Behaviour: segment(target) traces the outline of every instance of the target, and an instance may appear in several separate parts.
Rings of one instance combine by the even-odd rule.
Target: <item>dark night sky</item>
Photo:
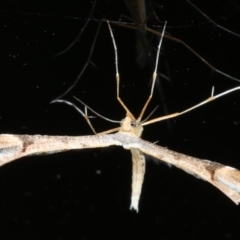
[[[131,186],[131,157],[129,152],[116,147],[105,149],[98,149],[61,153],[53,155],[28,157],[8,164],[0,168],[0,239],[121,239],[126,236],[140,239],[239,239],[240,209],[226,197],[207,183],[175,168],[170,168],[162,164],[155,164],[149,157],[140,204],[140,214],[129,211]],[[113,1],[98,0],[88,25],[75,46],[59,57],[55,56],[69,45],[83,27],[92,9],[92,2],[72,0],[64,1],[30,1],[4,0],[1,4],[1,37],[0,54],[1,70],[0,93],[0,122],[1,133],[63,135],[92,135],[91,130],[83,118],[69,106],[62,104],[49,104],[52,100],[64,92],[74,81],[86,62],[100,19],[104,17],[114,21],[118,20],[121,14],[130,15],[123,1]],[[144,127],[144,139],[186,154],[240,168],[240,126],[240,92],[236,92],[178,118]],[[164,39],[159,66],[159,71],[170,79],[159,78],[153,98],[146,115],[157,105],[160,105],[152,117],[157,117],[169,113],[181,111],[209,97],[213,85],[218,93],[239,85],[240,83],[215,73],[181,44]],[[147,12],[155,11],[161,21],[168,21],[167,33],[185,42],[219,70],[240,79],[240,38],[217,28],[195,10],[185,1],[166,0],[168,1],[147,1]],[[101,114],[112,119],[124,119],[125,113],[116,100],[114,53],[109,31],[103,22],[91,60],[97,66],[89,65],[76,87],[63,98],[73,102],[73,95],[79,98]],[[133,114],[137,117],[150,91],[150,85],[153,68],[150,63],[142,70],[136,65],[135,43],[135,31],[112,24],[119,54],[119,68],[121,80],[120,95]],[[212,1],[205,5],[197,0],[193,2],[218,23],[233,31],[240,32],[239,6],[234,6],[232,2],[221,0]],[[117,127],[97,117],[92,122],[98,132]],[[148,38],[152,47],[153,54],[149,62],[155,61],[155,50],[159,40],[156,36],[149,34]],[[163,23],[150,18],[148,22],[149,27],[161,31]],[[123,19],[130,24],[130,20]]]

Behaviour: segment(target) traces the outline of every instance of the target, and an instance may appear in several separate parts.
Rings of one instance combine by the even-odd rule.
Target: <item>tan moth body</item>
[[[146,163],[144,154],[137,148],[130,148],[130,150],[132,157],[132,187],[131,202],[130,209],[135,209],[138,213],[139,198],[140,200],[141,191],[144,178],[145,171],[145,167]],[[141,137],[143,129],[144,128],[140,125],[136,125],[136,120],[128,116],[126,116],[124,120],[120,129],[120,132],[126,132],[131,134],[134,136]]]
[[[141,191],[144,178],[145,170],[145,164],[146,164],[144,155],[139,149],[135,148],[131,148],[130,151],[131,151],[132,159],[132,189],[131,202],[130,209],[135,209],[138,213],[138,208]]]
[[[115,51],[117,91],[117,99],[126,111],[126,116],[122,122],[121,127],[116,128],[96,135],[75,137],[69,136],[25,135],[0,134],[0,166],[19,158],[30,155],[48,153],[52,153],[76,149],[96,148],[112,146],[120,146],[131,151],[133,167],[132,170],[132,192],[130,209],[138,211],[139,202],[145,171],[145,155],[149,155],[159,160],[175,166],[189,173],[210,183],[221,191],[233,201],[237,204],[240,202],[240,171],[234,168],[222,165],[218,163],[200,159],[172,151],[141,139],[143,126],[152,123],[179,116],[200,106],[223,96],[227,94],[240,89],[240,87],[234,88],[214,96],[213,92],[207,100],[206,100],[181,112],[164,116],[145,122],[140,122],[152,97],[157,73],[157,68],[160,49],[162,39],[166,25],[165,23],[158,49],[155,68],[153,75],[152,85],[150,95],[145,104],[137,120],[128,109],[119,96],[119,85],[120,79],[118,69],[117,49],[111,27],[108,23]],[[81,112],[95,133],[87,114],[87,109],[91,109],[85,105],[85,114]],[[64,102],[69,104],[69,102],[62,100],[57,100],[54,102]]]
[[[130,150],[132,157],[132,192],[130,209],[134,209],[138,211],[139,202],[145,171],[145,158],[144,153],[167,162],[180,168],[193,175],[208,181],[217,187],[232,199],[229,193],[231,188],[227,180],[223,180],[228,186],[225,190],[222,184],[216,184],[209,176],[213,174],[213,167],[218,163],[214,163],[203,171],[202,166],[203,160],[200,164],[195,162],[196,158],[192,158],[175,152],[164,149],[161,149],[161,155],[155,148],[153,149],[146,143],[143,145],[136,142],[128,148],[125,144],[126,134],[127,134],[140,140],[143,130],[143,126],[152,123],[175,117],[186,113],[217,98],[234,91],[239,90],[239,87],[234,88],[224,92],[215,96],[214,95],[213,90],[210,97],[204,101],[179,113],[175,113],[150,120],[146,122],[140,122],[148,105],[152,97],[156,78],[157,76],[157,69],[161,44],[166,26],[166,22],[161,37],[156,58],[155,69],[152,78],[152,85],[150,95],[145,104],[138,118],[136,119],[121,99],[119,95],[119,90],[120,78],[118,68],[118,59],[117,48],[112,30],[109,23],[107,21],[110,32],[114,48],[115,56],[117,91],[117,99],[126,112],[126,116],[120,127],[96,134],[100,136],[105,136],[110,133],[119,131],[116,135],[123,134],[124,138],[121,138],[121,143],[123,147]],[[92,129],[96,133],[89,120],[87,114],[83,114],[80,109],[77,109],[85,118]],[[88,108],[96,114],[98,114],[80,100],[78,99],[85,107],[85,111]],[[63,102],[72,105],[76,108],[73,104],[63,100],[56,100],[56,102]],[[165,158],[166,152],[172,153],[168,156],[169,159]],[[186,162],[179,160],[184,158],[188,160]],[[191,162],[189,166],[189,159],[191,159]],[[177,157],[178,161],[174,158]],[[113,137],[113,134],[109,136]],[[114,145],[120,145],[115,143]],[[147,146],[147,148],[142,148]]]

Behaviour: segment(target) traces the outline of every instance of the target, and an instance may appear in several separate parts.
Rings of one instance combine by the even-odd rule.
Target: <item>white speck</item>
[[[99,175],[103,172],[100,170],[96,170],[96,174]]]

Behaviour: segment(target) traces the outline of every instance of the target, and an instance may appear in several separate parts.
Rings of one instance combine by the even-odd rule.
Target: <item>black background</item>
[[[225,196],[209,184],[175,168],[170,168],[163,164],[157,164],[149,158],[140,203],[140,210],[138,214],[129,210],[131,189],[131,157],[129,152],[115,146],[107,149],[82,150],[46,156],[35,156],[17,160],[0,168],[0,239],[120,239],[124,238],[145,239],[239,239],[240,215],[239,208]],[[123,1],[97,1],[91,20],[76,45],[60,57],[55,56],[70,44],[78,34],[88,18],[92,5],[92,1],[30,1],[4,0],[1,4],[1,33],[0,56],[1,64],[0,99],[0,133],[23,134],[73,135],[92,135],[91,130],[83,118],[72,108],[63,104],[49,104],[52,100],[64,92],[74,81],[86,62],[100,19],[104,17],[117,21],[121,14],[130,15]],[[158,141],[159,145],[193,156],[218,162],[235,167],[240,168],[239,131],[240,115],[240,101],[239,92],[235,92],[178,118],[144,127],[143,139],[153,142]],[[159,70],[171,80],[161,78],[157,83],[153,100],[148,109],[147,114],[157,105],[161,105],[151,118],[165,115],[164,106],[169,113],[183,110],[209,97],[213,84],[217,94],[240,84],[240,83],[216,74],[181,44],[164,39],[159,66]],[[202,16],[185,1],[147,1],[147,12],[154,10],[161,21],[168,21],[167,32],[185,42],[218,69],[240,79],[240,38],[219,29]],[[114,53],[109,31],[105,23],[103,23],[91,61],[97,66],[89,65],[76,87],[63,98],[72,101],[74,94],[104,116],[119,120],[124,118],[125,112],[116,100]],[[112,25],[118,48],[121,83],[120,95],[133,114],[137,117],[148,96],[153,68],[149,65],[143,69],[139,69],[136,63],[135,44],[135,31]],[[194,1],[204,12],[217,22],[229,29],[240,33],[239,6],[234,6],[233,2],[217,0],[204,4],[199,1]],[[91,120],[98,132],[110,129],[117,126],[99,118]],[[161,31],[163,24],[158,22],[153,18],[149,18],[148,27]],[[148,34],[154,49],[158,43],[158,37]]]

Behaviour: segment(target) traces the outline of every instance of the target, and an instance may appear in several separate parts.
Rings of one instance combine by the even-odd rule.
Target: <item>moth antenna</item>
[[[77,97],[73,96],[73,97],[83,105],[86,107],[98,116],[110,122],[117,123],[121,123],[121,121],[113,120],[103,116],[91,108],[89,106],[79,99]]]
[[[73,107],[82,115],[87,122],[90,127],[94,133],[95,134],[97,134],[89,119],[90,118],[96,118],[93,116],[88,116],[87,109],[87,107],[85,107],[85,113],[84,113],[73,103],[69,101],[61,99],[59,99],[51,101],[51,105],[53,103],[64,103]]]
[[[139,123],[141,124],[147,121],[157,109],[159,106],[160,105],[156,106],[148,116],[142,121]]]

